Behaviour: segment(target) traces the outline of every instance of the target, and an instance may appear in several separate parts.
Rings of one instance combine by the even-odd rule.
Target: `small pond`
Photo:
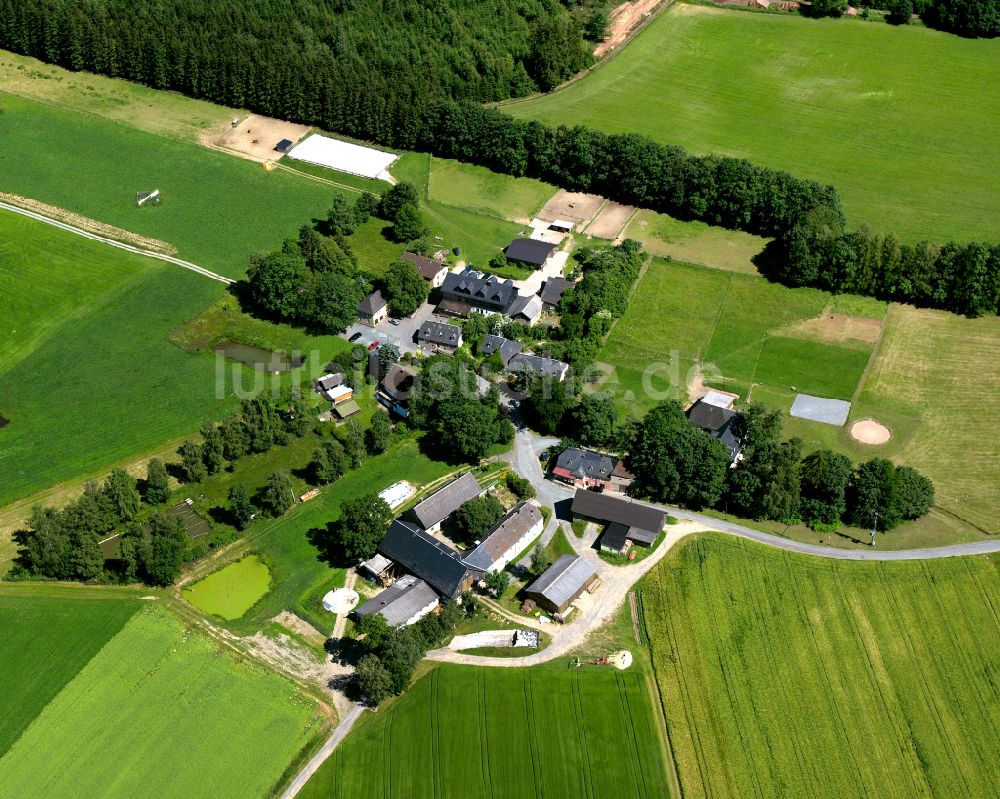
[[[300,367],[304,364],[304,358],[297,356],[293,358],[281,351],[273,351],[236,342],[224,341],[214,346],[214,351],[223,355],[227,358],[241,362],[258,371],[274,373],[279,372],[287,372]]]
[[[254,554],[223,568],[190,587],[184,589],[185,598],[194,606],[207,613],[213,614],[227,620],[239,619],[262,597],[269,592],[271,578],[267,566]]]

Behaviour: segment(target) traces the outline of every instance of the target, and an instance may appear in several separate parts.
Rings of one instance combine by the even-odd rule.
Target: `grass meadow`
[[[563,90],[504,107],[511,114],[555,124],[585,124],[611,132],[636,132],[701,153],[726,153],[837,186],[851,222],[898,232],[905,240],[994,239],[1000,208],[1000,141],[993,128],[1000,111],[1000,41],[967,39],[914,26],[898,27],[847,20],[812,20],[793,15],[750,14],[681,3],[661,15],[609,62]]]
[[[302,799],[358,799],[373,796],[463,797],[503,797],[507,799],[622,796],[658,799],[669,795],[660,736],[643,674],[637,668],[626,672],[519,669],[479,669],[441,665],[415,684],[399,701],[363,722],[320,768],[301,792]]]
[[[147,132],[91,114],[47,105],[10,94],[3,94],[0,136],[19,145],[0,152],[0,190],[53,204],[81,215],[173,244],[181,257],[233,278],[244,274],[250,252],[273,249],[313,218],[324,218],[333,196],[343,190],[282,170],[264,171],[260,164],[209,149],[194,142]],[[135,193],[159,188],[164,201],[158,206],[135,207]]]
[[[184,598],[201,611],[229,620],[241,617],[262,597],[268,592],[271,582],[268,567],[256,556],[248,556],[223,568],[191,586],[183,588]]]
[[[270,796],[286,769],[321,729],[314,704],[302,697],[292,683],[244,659],[240,659],[154,604],[143,607],[93,656],[40,712],[0,760],[0,782],[5,796],[128,797],[147,795],[176,798],[200,795],[238,799]],[[97,638],[103,634],[81,608],[77,608],[78,623],[89,625]],[[31,670],[41,664],[20,651],[18,668]],[[35,633],[51,637],[63,651],[67,640],[36,626]]]
[[[1000,719],[995,680],[1000,667],[1000,630],[995,605],[1000,577],[995,556],[890,564],[829,561],[797,555],[722,536],[701,536],[683,543],[642,583],[642,601],[654,666],[684,796],[905,797],[921,796],[986,797],[1000,793],[1000,766],[995,755]]]
[[[4,755],[32,722],[75,676],[128,621],[141,605],[133,599],[111,597],[52,597],[23,595],[9,590],[0,592],[0,691],[0,758]],[[0,765],[0,783],[5,771]]]
[[[530,178],[517,178],[491,171],[487,168],[448,159],[432,158],[429,177],[428,190],[429,199],[444,204],[510,220],[529,221],[557,191],[556,186]]]

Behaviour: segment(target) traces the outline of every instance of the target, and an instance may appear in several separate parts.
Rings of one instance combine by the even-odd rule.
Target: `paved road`
[[[281,799],[291,799],[295,797],[322,764],[345,738],[354,724],[364,711],[364,707],[360,705],[354,705],[341,719],[339,723],[322,747],[310,760],[281,795]]]
[[[42,214],[12,205],[5,202],[0,202],[0,208],[34,219],[94,241],[100,242],[132,253],[165,261],[189,270],[208,278],[230,285],[236,281],[210,271],[197,265],[172,256],[147,250],[112,239],[104,237],[48,217]]]

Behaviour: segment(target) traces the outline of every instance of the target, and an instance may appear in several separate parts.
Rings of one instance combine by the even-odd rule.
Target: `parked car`
[[[370,351],[374,350],[378,347],[380,346],[380,342],[376,340],[376,341],[371,342],[368,346],[368,350]]]
[[[396,326],[400,325],[400,320],[394,318],[389,320],[391,325]]]
[[[543,451],[540,455],[540,459],[543,463],[547,461],[549,457],[549,453],[547,451]]]
[[[510,402],[511,407],[516,409],[520,407],[520,401],[515,399]]]
[[[361,332],[357,332],[348,338],[349,342],[353,342],[352,343],[356,341],[362,337],[362,333]]]

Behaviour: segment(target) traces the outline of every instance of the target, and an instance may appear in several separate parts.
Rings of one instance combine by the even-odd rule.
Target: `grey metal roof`
[[[508,368],[513,372],[530,371],[537,375],[552,378],[560,381],[564,378],[569,365],[564,362],[532,354],[519,353],[509,360]]]
[[[334,373],[332,374],[327,374],[318,379],[317,382],[318,387],[324,390],[328,390],[341,385],[344,381],[344,376],[340,373]]]
[[[521,343],[504,337],[487,334],[479,346],[479,353],[488,357],[497,352],[498,352],[502,363],[506,367],[513,356],[517,354],[521,351]]]
[[[505,250],[506,258],[538,266],[544,263],[556,248],[556,244],[534,239],[517,238],[512,241]]]
[[[447,268],[447,264],[410,252],[404,252],[400,258],[412,262],[415,266],[418,272],[427,280],[433,280],[440,271]]]
[[[541,512],[534,504],[521,502],[505,515],[495,526],[475,549],[465,555],[465,562],[483,571],[487,571],[514,545],[542,520]]]
[[[380,290],[376,290],[368,295],[358,304],[357,309],[359,313],[364,313],[372,315],[386,306],[387,303]]]
[[[628,527],[651,532],[655,535],[661,531],[666,521],[666,512],[624,498],[616,497],[583,489],[577,489],[571,508],[573,514],[608,522],[617,522]]]
[[[459,273],[447,273],[441,287],[441,293],[446,297],[469,303],[487,306],[495,310],[504,311],[516,293],[513,283],[510,279],[501,279],[493,275],[487,275],[470,270]]]
[[[505,313],[512,318],[520,317],[530,324],[536,323],[543,311],[543,307],[542,300],[536,295],[522,295],[518,294],[512,300]]]
[[[588,477],[603,480],[609,479],[615,467],[615,460],[605,454],[573,447],[568,447],[559,454],[556,461],[556,467],[565,469],[577,478]]]
[[[423,323],[418,331],[417,337],[419,341],[455,348],[462,344],[462,329],[458,326],[445,323],[440,323],[428,320]]]
[[[439,599],[438,594],[423,580],[411,575],[405,575],[388,588],[356,609],[355,613],[359,618],[377,613],[382,615],[390,627],[398,627]]]
[[[461,506],[464,502],[478,497],[483,493],[483,489],[473,475],[467,472],[458,478],[452,481],[414,507],[413,512],[419,523],[425,528],[429,528],[445,519]]]
[[[391,525],[378,547],[378,551],[393,560],[405,570],[425,581],[443,596],[453,598],[458,595],[467,576],[479,573],[462,562],[458,553],[420,528],[398,518]]]
[[[596,571],[579,555],[562,555],[541,575],[525,589],[528,594],[539,594],[560,608],[568,602],[596,577]]]
[[[560,277],[555,277],[547,279],[540,293],[540,297],[543,303],[551,305],[557,305],[560,301],[563,294],[568,288],[575,285],[574,281]]]

